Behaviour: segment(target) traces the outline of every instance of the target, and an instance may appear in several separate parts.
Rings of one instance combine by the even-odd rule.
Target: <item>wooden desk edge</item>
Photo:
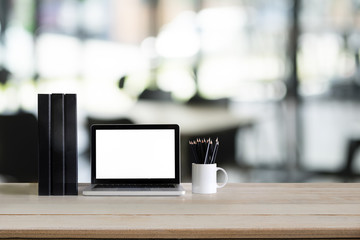
[[[264,230],[258,229],[249,230],[235,229],[227,229],[225,234],[223,229],[197,229],[175,230],[168,229],[156,230],[72,230],[60,230],[55,229],[51,230],[0,230],[0,239],[30,239],[34,238],[39,239],[80,239],[84,238],[121,239],[125,239],[129,238],[136,239],[149,239],[153,238],[166,239],[172,238],[193,239],[223,239],[243,239],[252,238],[263,239],[267,238],[286,239],[290,238],[305,239],[360,239],[360,229],[342,229],[322,230],[276,229],[268,229]]]

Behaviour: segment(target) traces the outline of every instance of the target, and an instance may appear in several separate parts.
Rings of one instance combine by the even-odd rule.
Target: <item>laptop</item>
[[[123,195],[132,196],[177,196],[185,194],[185,191],[180,184],[180,147],[179,126],[174,124],[97,124],[91,126],[91,185],[83,191],[83,195],[94,196],[119,196]]]

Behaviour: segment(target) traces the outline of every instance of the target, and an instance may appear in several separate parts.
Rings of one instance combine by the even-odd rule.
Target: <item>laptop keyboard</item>
[[[93,187],[96,188],[174,188],[177,186],[173,184],[97,184]]]

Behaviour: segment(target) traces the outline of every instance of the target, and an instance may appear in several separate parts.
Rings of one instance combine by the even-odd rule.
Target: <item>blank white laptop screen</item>
[[[118,130],[114,129],[109,130],[105,129],[98,129],[96,132],[96,179],[149,179],[153,178],[160,179],[175,179],[175,131],[172,129],[133,129],[129,130],[123,129]]]

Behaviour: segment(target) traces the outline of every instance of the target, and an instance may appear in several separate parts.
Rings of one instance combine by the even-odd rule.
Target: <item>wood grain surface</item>
[[[360,238],[360,183],[296,184],[267,184],[245,183],[243,184],[228,184],[225,188],[219,189],[217,194],[205,195],[191,194],[191,184],[184,184],[186,195],[179,197],[96,197],[82,196],[81,192],[84,186],[80,185],[80,196],[37,196],[37,184],[0,184],[0,238],[8,239],[19,238],[179,238],[337,238]]]

